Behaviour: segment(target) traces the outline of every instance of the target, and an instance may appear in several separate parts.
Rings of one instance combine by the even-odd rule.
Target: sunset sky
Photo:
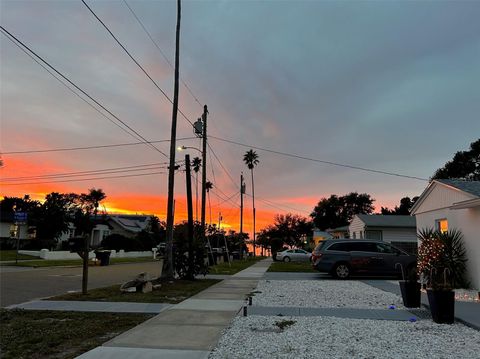
[[[256,149],[260,162],[254,171],[258,230],[271,223],[275,214],[290,212],[308,216],[320,198],[355,191],[371,194],[378,212],[381,206],[394,207],[402,197],[419,195],[429,182],[419,179],[394,176],[323,163],[324,161],[427,179],[452,156],[480,137],[480,89],[480,2],[476,1],[351,1],[182,1],[180,76],[192,93],[182,83],[178,107],[193,123],[208,104],[210,145],[207,178],[215,184],[210,196],[213,223],[221,210],[226,226],[238,230],[240,197],[238,187],[243,170],[249,195],[251,191],[250,173],[242,160],[244,153],[252,146],[298,156],[294,157]],[[139,142],[133,137],[89,106],[19,49],[2,33],[0,37],[1,125],[0,150],[5,167],[1,168],[1,195],[42,197],[49,192],[84,192],[93,187],[103,189],[108,197],[104,204],[110,213],[155,213],[165,219],[168,158],[144,144],[69,151],[34,153],[10,153],[21,151],[60,149]],[[122,50],[81,1],[0,1],[0,24],[149,141],[162,141],[154,145],[168,155],[172,105]],[[173,99],[173,69],[158,50],[174,63],[176,1],[126,1],[159,47],[155,47],[124,1],[91,1],[86,1],[169,97]],[[188,122],[179,115],[177,134],[177,145],[201,147]],[[176,173],[176,222],[185,219],[185,173]],[[251,196],[245,196],[245,229],[251,230]],[[35,178],[52,174],[70,174],[66,177]],[[177,160],[185,158],[183,153],[177,153]],[[220,140],[239,142],[246,147]],[[191,157],[199,155],[191,149]],[[130,177],[99,179],[114,176]],[[307,157],[321,162],[298,158]]]

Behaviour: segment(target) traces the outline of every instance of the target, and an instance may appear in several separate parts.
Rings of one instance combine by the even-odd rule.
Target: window
[[[376,246],[377,252],[382,253],[394,253],[393,249],[389,246],[385,244],[381,243],[377,243]]]
[[[328,248],[329,252],[331,250],[338,251],[342,251],[346,252],[350,251],[350,243],[334,243]]]
[[[442,233],[444,233],[448,231],[448,220],[446,219],[438,219],[440,220],[436,220],[436,229]]]
[[[356,232],[353,232],[353,239],[356,239]]]

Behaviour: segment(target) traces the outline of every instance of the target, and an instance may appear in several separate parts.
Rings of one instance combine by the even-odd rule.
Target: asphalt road
[[[82,280],[82,267],[63,267],[35,268],[29,269],[17,267],[0,267],[0,306],[5,307],[14,304],[18,304],[32,300],[61,294],[71,291],[80,291]],[[89,289],[107,286],[115,284],[119,284],[134,278],[139,273],[146,272],[155,277],[160,274],[160,262],[145,262],[141,263],[120,264],[101,267],[89,267]]]

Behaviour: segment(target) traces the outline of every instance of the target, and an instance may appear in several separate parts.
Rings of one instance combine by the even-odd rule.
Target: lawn
[[[16,251],[14,250],[0,250],[0,261],[14,261],[16,258]],[[34,259],[38,259],[38,257],[26,255],[24,254],[19,254],[18,257],[19,260],[25,260]]]
[[[270,266],[268,270],[268,272],[317,272],[317,271],[313,269],[311,263],[309,262],[273,262]]]
[[[81,266],[83,262],[81,259],[63,260],[48,260],[40,259],[26,262],[22,262],[17,264],[9,264],[9,265],[29,267],[42,267],[65,266]],[[134,258],[110,258],[110,264],[136,263],[143,262],[150,262],[155,261],[150,257],[138,257]]]
[[[144,314],[128,314],[43,311],[6,310],[0,308],[0,321],[2,325],[0,337],[1,358],[6,359],[21,359],[74,358],[82,353],[94,348],[125,331],[143,322],[154,315]]]
[[[209,267],[209,274],[214,274],[231,275],[236,273],[244,269],[249,267],[259,261],[267,257],[256,256],[258,257],[249,257],[244,260],[235,260],[231,262],[231,266],[227,263],[222,263]]]
[[[168,303],[175,304],[180,302],[219,282],[221,280],[211,279],[198,279],[193,281],[187,280],[183,280],[165,281],[161,282],[161,288],[148,293],[124,293],[120,292],[120,286],[116,285],[107,287],[89,290],[86,296],[79,293],[71,293],[49,298],[49,300],[64,300],[87,301],[131,302],[154,303]]]

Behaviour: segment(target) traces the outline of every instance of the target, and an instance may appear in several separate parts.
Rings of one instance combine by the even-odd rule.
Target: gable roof
[[[358,214],[359,219],[364,222],[367,227],[395,227],[400,228],[398,227],[406,228],[410,227],[415,228],[416,226],[416,218],[412,216],[406,215],[376,215]]]
[[[454,187],[464,192],[468,193],[477,197],[480,197],[480,181],[468,181],[462,180],[444,179],[440,179],[438,180],[433,180],[435,181],[449,186]]]
[[[426,188],[419,197],[415,203],[410,210],[410,213],[414,215],[420,206],[428,196],[432,190],[435,184],[438,184],[447,187],[449,187],[455,190],[460,191],[465,193],[471,197],[473,196],[473,199],[480,198],[480,181],[469,181],[457,179],[435,179],[437,180],[432,180]]]

